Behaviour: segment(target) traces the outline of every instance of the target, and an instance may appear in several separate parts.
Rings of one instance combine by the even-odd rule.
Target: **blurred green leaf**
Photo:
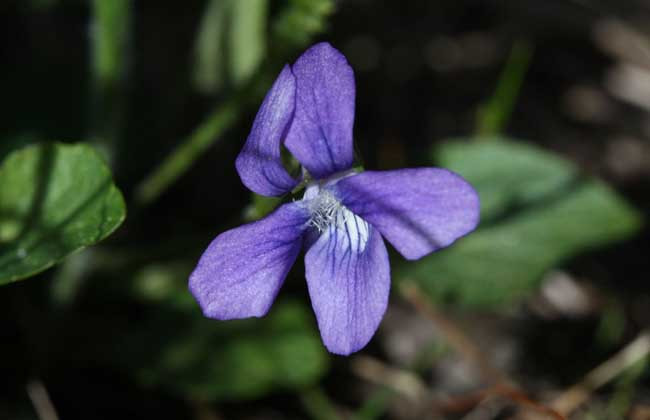
[[[31,144],[37,143],[39,141],[39,137],[35,134],[27,132],[9,136],[3,137],[0,141],[0,163],[9,153],[13,152],[13,151]]]
[[[440,165],[459,173],[475,186],[484,204],[483,215],[486,219],[479,229],[449,248],[415,262],[409,262],[397,270],[397,278],[418,282],[425,291],[436,300],[453,301],[459,304],[482,306],[499,306],[524,295],[534,288],[546,270],[580,252],[620,240],[634,233],[640,226],[640,215],[604,184],[596,180],[579,179],[574,168],[567,162],[547,152],[523,143],[502,140],[497,142],[451,143],[442,146],[438,151]]]
[[[395,396],[395,391],[387,387],[383,386],[373,392],[363,403],[352,418],[355,420],[370,420],[379,419],[383,417],[391,401]]]
[[[96,148],[110,164],[114,159],[114,149],[117,139],[123,137],[122,131],[126,118],[126,111],[127,93],[126,84],[129,66],[132,12],[132,0],[92,0],[93,19],[91,29],[92,76],[93,81],[90,111],[89,136]]]
[[[279,197],[267,197],[252,193],[251,194],[252,202],[244,209],[244,220],[251,221],[259,220],[268,214],[280,205],[283,199]]]
[[[325,30],[328,17],[335,11],[335,2],[332,0],[289,0],[287,6],[279,15],[275,20],[273,24],[273,31],[276,43],[286,50],[290,51],[295,48],[302,47],[309,42],[313,36]]]
[[[238,0],[232,3],[231,27],[228,39],[230,40],[229,54],[230,73],[235,86],[248,80],[255,72],[264,58],[266,50],[268,7],[268,0]]]
[[[125,63],[129,32],[131,0],[93,0],[94,21],[93,36],[93,70],[98,83],[103,88],[109,87],[119,82],[125,75],[126,67]]]
[[[189,310],[193,311],[197,308],[197,304],[189,292],[187,286],[187,280],[191,272],[195,265],[195,261],[188,261],[181,260],[177,261],[168,261],[146,265],[136,272],[135,276],[131,284],[133,294],[140,299],[150,303],[162,304],[182,310]]]
[[[231,321],[217,321],[204,318],[199,312],[199,307],[187,289],[188,278],[194,266],[194,261],[177,260],[146,265],[137,272],[132,283],[131,294],[143,303],[155,305],[157,315],[125,333],[124,349],[130,356],[125,360],[144,384],[164,387],[189,399],[205,401],[254,398],[272,391],[277,387],[296,388],[313,385],[326,372],[328,361],[327,354],[320,340],[311,311],[300,303],[291,301],[276,302],[266,317]]]
[[[112,181],[110,172],[102,160],[92,148],[83,144],[70,145],[53,143],[30,146],[11,153],[0,167],[0,284],[16,281],[37,273],[53,265],[70,254],[105,238],[121,224],[125,217],[125,205],[121,194]]]
[[[224,82],[230,82],[237,86],[249,80],[253,75],[263,60],[266,53],[268,9],[268,0],[212,0],[207,4],[197,36],[195,48],[195,62],[194,81],[197,89],[204,93],[215,93],[223,86]]]
[[[222,86],[225,76],[225,53],[226,23],[229,19],[229,15],[233,1],[231,0],[212,0],[207,3],[206,8],[201,21],[195,45],[194,82],[199,92],[210,93],[214,93]]]
[[[619,302],[612,298],[603,308],[600,314],[600,318],[598,327],[596,331],[596,343],[604,348],[609,349],[619,344],[624,335],[626,327],[626,322],[625,311]]]
[[[196,400],[251,399],[280,388],[300,388],[314,384],[325,373],[328,363],[327,354],[317,334],[312,316],[309,310],[297,302],[277,302],[265,318],[223,322],[196,317],[190,325],[176,330],[172,333],[158,334],[156,338],[166,337],[167,343],[158,343],[149,356],[137,370],[139,378],[146,384],[164,387],[185,397]],[[143,336],[139,334],[127,343],[140,342]],[[160,326],[160,322],[155,322],[153,327]]]
[[[304,408],[309,414],[309,417],[313,420],[337,420],[341,418],[335,406],[326,393],[321,387],[317,386],[309,389],[303,389],[298,396],[301,401]]]

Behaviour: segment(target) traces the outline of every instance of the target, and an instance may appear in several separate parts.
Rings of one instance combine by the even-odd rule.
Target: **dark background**
[[[234,170],[234,160],[248,132],[263,92],[284,63],[292,63],[312,42],[327,40],[343,52],[354,68],[357,86],[355,143],[366,169],[385,169],[430,165],[429,150],[441,141],[471,137],[476,133],[478,109],[492,97],[514,44],[524,45],[530,57],[512,112],[501,134],[523,139],[574,163],[585,174],[603,179],[644,216],[650,214],[650,9],[644,1],[534,0],[338,1],[305,45],[285,43],[270,35],[258,87],[242,88],[227,82],[213,92],[200,91],[192,84],[194,44],[207,1],[132,1],[124,75],[108,92],[98,88],[92,68],[93,2],[62,0],[3,1],[0,6],[0,153],[34,141],[87,141],[110,149],[110,165],[130,207],[126,223],[102,246],[114,256],[84,273],[70,303],[56,306],[51,297],[57,269],[0,289],[0,418],[39,419],[26,387],[35,383],[43,385],[60,419],[158,418],[245,419],[324,418],[460,418],[472,411],[479,419],[510,418],[526,404],[511,395],[475,399],[452,409],[441,403],[486,387],[479,378],[463,373],[469,363],[457,351],[410,372],[432,390],[435,402],[411,402],[389,377],[381,386],[359,373],[364,359],[330,357],[328,368],[309,386],[273,388],[253,396],[198,399],[175,388],[134,375],[147,352],[174,342],[173,333],[186,327],[169,307],[145,302],[129,292],[134,273],[147,264],[178,261],[183,273],[217,233],[241,223],[243,210],[252,200]],[[579,253],[556,267],[587,297],[593,310],[560,307],[544,297],[541,286],[505,308],[459,309],[451,302],[439,302],[444,321],[473,339],[489,359],[505,354],[500,365],[530,399],[547,404],[633,339],[650,323],[650,245],[645,227],[629,238]],[[183,175],[150,204],[137,205],[137,185],[218,106],[236,95],[246,96],[235,120]],[[592,393],[572,418],[650,418],[650,377],[645,363],[638,374],[618,377]],[[448,341],[449,330],[431,323],[394,289],[388,313],[377,336],[361,354],[382,362],[384,368],[404,369],[404,362],[388,349],[396,331]],[[299,263],[280,294],[304,303],[309,302]],[[605,311],[615,306],[616,337],[605,345],[595,344]],[[268,21],[276,19],[290,2],[271,0]],[[410,408],[420,403],[429,408],[416,415]],[[376,413],[359,414],[358,407],[376,408]]]

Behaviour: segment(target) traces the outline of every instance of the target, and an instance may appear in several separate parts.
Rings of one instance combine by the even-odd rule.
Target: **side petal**
[[[354,159],[353,142],[353,128],[355,105],[355,89],[354,74],[345,57],[328,43],[319,43],[307,50],[291,68],[296,78],[296,109],[294,118],[285,141],[286,146],[313,177],[320,179],[351,167]]]
[[[324,344],[330,352],[343,355],[348,355],[363,348],[373,336],[386,310],[390,286],[390,270],[387,252],[380,234],[358,216],[352,215],[348,210],[342,210],[337,217],[341,217],[342,212],[348,213],[344,223],[338,223],[322,233],[318,240],[311,247],[305,255],[305,267],[309,293]]]
[[[234,163],[242,181],[249,189],[259,194],[267,196],[279,196],[291,190],[298,182],[288,174],[281,161],[281,142],[286,134],[294,114],[295,104],[296,84],[295,79],[288,65],[286,65],[267,94],[256,116],[250,133],[243,148]]]
[[[223,320],[262,316],[266,314],[277,294],[302,245],[302,234],[309,215],[303,208],[293,202],[282,206],[262,220],[245,225],[225,232],[216,237],[201,257],[189,280],[189,289],[201,307],[205,316]]]
[[[379,230],[384,237],[407,259],[416,259],[446,246],[475,229],[479,220],[480,205],[478,195],[471,185],[458,175],[445,169],[433,168],[419,168],[390,171],[368,171],[342,179],[332,187],[335,194],[348,209],[362,217]]]

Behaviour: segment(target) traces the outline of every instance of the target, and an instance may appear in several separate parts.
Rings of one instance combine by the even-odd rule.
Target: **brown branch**
[[[490,398],[497,397],[502,397],[511,401],[518,405],[529,409],[557,420],[567,420],[564,416],[551,408],[534,401],[522,392],[512,387],[501,385],[495,385],[495,386],[479,391],[454,398],[438,406],[441,411],[450,413],[466,411],[482,403]]]
[[[469,402],[476,401],[476,405],[487,398],[496,395],[510,399],[519,405],[524,406],[558,420],[566,419],[556,410],[533,401],[521,391],[514,388],[514,382],[505,374],[493,366],[478,346],[453,322],[438,312],[425,296],[421,292],[415,284],[402,283],[400,290],[401,295],[414,306],[418,312],[433,322],[443,333],[447,342],[462,356],[476,367],[485,383],[492,386],[485,390],[456,401],[461,406],[466,406]]]

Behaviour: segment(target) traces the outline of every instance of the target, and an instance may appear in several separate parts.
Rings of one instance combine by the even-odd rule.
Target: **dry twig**
[[[520,406],[528,408],[557,420],[566,420],[563,416],[554,409],[535,402],[514,386],[514,382],[505,374],[493,366],[478,346],[458,327],[451,321],[436,311],[429,301],[424,297],[416,286],[408,283],[400,288],[401,294],[424,316],[434,322],[444,335],[448,343],[460,354],[477,368],[486,384],[492,385],[488,388],[471,395],[455,399],[447,403],[447,410],[453,406],[470,408],[493,396],[505,397]]]
[[[352,371],[358,376],[370,382],[386,386],[405,396],[415,402],[419,402],[426,398],[429,393],[428,389],[421,379],[412,373],[404,370],[387,365],[380,361],[370,356],[357,356],[352,360],[351,365]]]
[[[27,383],[26,387],[27,393],[33,405],[39,419],[40,420],[58,420],[59,418],[47,390],[41,380],[35,379]]]
[[[568,389],[552,402],[551,406],[559,412],[568,415],[590,398],[590,395],[596,390],[609,382],[640,360],[650,354],[650,330],[645,330],[624,348],[612,357],[587,374],[582,380]]]
[[[494,367],[486,357],[478,346],[456,325],[437,311],[429,301],[424,297],[416,286],[412,284],[404,284],[400,289],[402,296],[412,304],[418,312],[433,322],[441,331],[444,335],[447,342],[461,355],[478,369],[484,382],[489,385],[509,382],[508,377]]]

